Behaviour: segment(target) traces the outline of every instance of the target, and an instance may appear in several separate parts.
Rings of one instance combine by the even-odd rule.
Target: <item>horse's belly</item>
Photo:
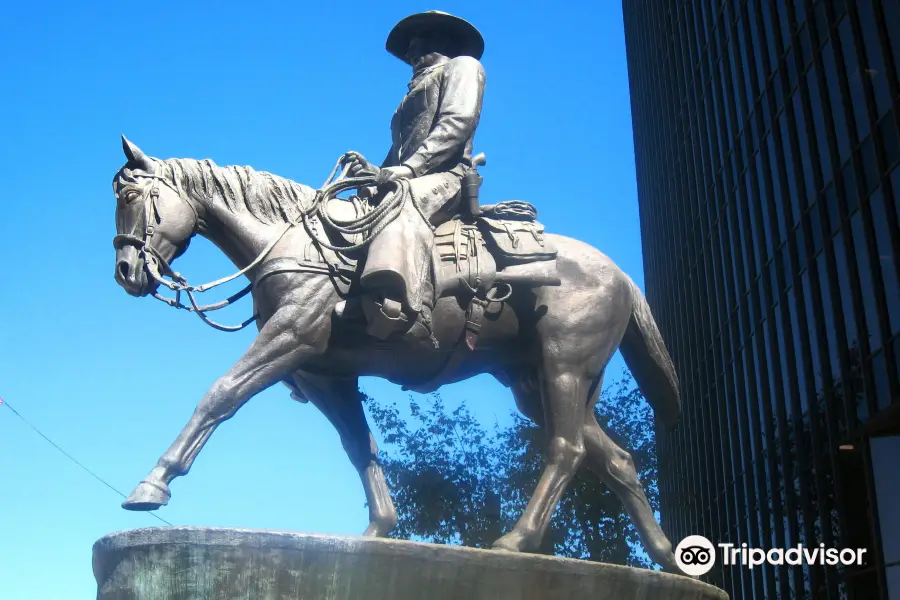
[[[365,334],[363,324],[354,324],[333,332],[332,341],[326,353],[315,359],[308,365],[307,370],[337,376],[371,376],[380,377],[400,385],[412,385],[430,380],[440,373],[459,343],[463,343],[463,332],[466,320],[465,309],[455,297],[441,298],[436,304],[434,312],[434,332],[440,348],[432,351],[397,337],[383,342]],[[447,383],[490,371],[508,362],[520,362],[523,346],[519,338],[519,319],[509,305],[489,306],[484,317],[475,352],[463,349],[467,354],[455,373],[446,373]]]

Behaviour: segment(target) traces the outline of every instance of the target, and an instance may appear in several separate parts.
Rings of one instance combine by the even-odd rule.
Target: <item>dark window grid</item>
[[[779,48],[783,49],[791,44],[791,37],[793,29],[789,12],[789,8],[787,4],[784,0],[773,0],[772,4],[775,11],[775,18],[780,35],[775,37]]]
[[[883,290],[878,289],[880,282],[880,272],[877,278],[872,260],[872,253],[870,243],[870,227],[865,218],[866,208],[864,205],[850,217],[850,226],[846,233],[852,241],[858,283],[862,293],[865,331],[867,335],[863,336],[866,341],[865,345],[861,344],[862,356],[866,358],[880,348],[883,340],[886,339],[885,331],[890,328],[885,326],[877,300],[878,296],[883,297]]]
[[[693,48],[691,41],[690,24],[689,19],[685,18],[683,10],[679,17],[677,30],[678,40],[680,47],[680,52],[681,68],[679,69],[680,77],[682,77],[685,91],[692,89],[692,85],[694,76],[693,67],[694,63]],[[685,93],[685,97],[689,94]]]
[[[712,341],[713,333],[721,327],[721,319],[728,314],[727,293],[725,289],[726,282],[720,233],[717,229],[716,234],[716,246],[714,251],[711,247],[708,257],[708,272],[715,281],[716,296],[715,301],[715,314],[711,312],[704,316],[704,335],[697,350],[705,349]]]
[[[735,241],[739,238],[736,231],[737,225],[734,219],[734,207],[732,203],[722,211],[725,219],[722,226],[725,233],[721,242],[723,262],[723,278],[727,278],[726,284],[727,302],[727,311],[723,318],[728,318],[736,310],[739,285],[739,281],[736,277],[738,272],[736,264],[738,258],[735,252]]]
[[[875,386],[874,390],[877,408],[879,412],[886,410],[892,405],[892,399],[896,396],[892,396],[890,379],[892,370],[888,368],[888,361],[886,357],[888,346],[885,348],[873,354],[868,363],[868,369],[873,375]]]
[[[875,129],[878,133],[879,142],[875,144],[876,158],[883,199],[888,207],[895,205],[900,201],[900,190],[895,189],[889,174],[894,170],[887,163],[884,149],[887,143],[900,144],[900,133],[896,130],[895,114],[892,110],[883,120],[890,125],[886,127],[879,124]],[[900,257],[900,224],[898,220],[900,216],[896,210],[886,210],[886,223],[889,234],[894,257]],[[871,223],[870,207],[865,211],[867,223]],[[893,142],[885,142],[885,136],[895,136]],[[872,256],[879,256],[876,245],[875,250],[870,250]],[[862,204],[868,208],[870,195]],[[895,268],[900,267],[900,261],[894,260]],[[881,274],[878,272],[876,279],[881,281]],[[874,233],[874,229],[870,226],[869,230]],[[899,272],[894,272],[896,277]]]
[[[778,350],[780,355],[782,387],[788,391],[775,406],[775,417],[778,423],[779,441],[778,446],[781,466],[784,476],[782,483],[793,481],[795,476],[794,471],[797,466],[792,457],[790,451],[789,442],[791,433],[788,409],[792,403],[789,399],[793,397],[796,389],[792,383],[795,376],[793,338],[789,331],[789,315],[787,302],[781,302],[778,307],[775,322],[778,327],[777,335],[779,342]],[[798,499],[792,486],[785,486],[784,497],[785,515],[798,515]],[[794,544],[798,538],[796,519],[791,519],[791,526],[783,532],[787,538],[787,545]]]
[[[882,52],[886,48],[883,41],[886,35],[883,31],[883,27],[875,25],[876,31],[865,31],[857,2],[870,2],[870,0],[858,0],[848,6],[848,15],[853,37],[855,53],[858,58],[859,66],[863,73],[878,61],[882,62],[888,52]],[[879,102],[876,98],[876,89],[870,76],[861,76],[865,100],[865,105],[869,123],[874,123],[878,120],[879,108]],[[892,77],[893,81],[890,85],[893,93],[895,111],[900,111],[898,107],[896,78]],[[885,100],[881,99],[881,104],[885,105]]]
[[[822,74],[822,69],[816,65],[822,59],[817,55],[813,65],[805,76],[807,85],[798,91],[805,116],[805,132],[808,140],[810,153],[816,152],[820,160],[811,160],[813,179],[813,187],[808,202],[815,202],[817,193],[831,178],[833,170],[831,147],[837,145],[827,136],[832,128],[826,125],[824,112],[827,100],[827,95],[823,96],[820,92],[819,78]]]
[[[718,449],[723,443],[718,437],[722,433],[716,430],[719,417],[719,402],[713,402],[708,405],[699,409],[701,420],[701,431],[706,432],[703,436],[704,445],[702,449],[703,454],[700,458],[705,466],[704,472],[706,485],[702,489],[704,503],[708,503],[715,495],[715,490],[719,487],[719,483],[722,478],[721,467],[718,460],[722,455]],[[697,315],[695,322],[699,320],[699,315]]]
[[[702,406],[686,406],[689,418],[683,433],[692,452],[689,456],[698,457],[701,450],[698,438],[702,436],[702,427],[698,427],[699,413],[702,409]],[[696,460],[689,460],[690,470],[685,482],[685,485],[692,495],[698,493],[701,489],[699,482],[699,475],[696,463]]]
[[[759,3],[755,3],[751,6],[743,2],[740,8],[741,16],[740,20],[744,27],[744,34],[748,42],[747,50],[752,56],[752,64],[754,68],[751,76],[753,91],[751,98],[757,99],[768,77],[768,62],[766,58],[767,44],[765,30],[760,22],[759,9]]]
[[[878,142],[875,146],[883,152],[883,156],[881,173],[883,177],[897,165],[900,164],[900,125],[898,122],[899,111],[891,110],[877,123],[875,128],[877,135]]]
[[[862,461],[865,472],[866,498],[871,499],[868,516],[870,524],[869,540],[880,540],[880,533],[881,529],[879,515],[877,508],[877,498],[871,456],[871,446],[869,438],[864,438],[863,442],[865,449],[864,454],[867,458]],[[871,551],[874,555],[870,560],[874,559],[874,569],[878,574],[879,587],[883,598],[887,598],[887,585],[885,577],[885,563],[880,543],[874,543]]]
[[[741,359],[740,371],[734,376],[743,380],[743,389],[736,389],[736,395],[744,398],[743,409],[740,414],[743,421],[742,432],[743,466],[745,470],[745,490],[746,504],[748,508],[758,506],[760,497],[765,498],[766,480],[764,469],[754,469],[753,464],[762,454],[760,424],[758,410],[759,406],[755,399],[758,395],[757,367],[752,344],[748,344],[740,355]],[[741,537],[752,547],[759,547],[762,541],[759,532],[761,520],[768,519],[768,514],[762,515],[758,511],[748,510],[744,522],[746,526]]]
[[[712,147],[714,151],[713,156],[713,161],[719,165],[724,165],[725,163],[727,148],[724,141],[728,137],[727,124],[725,114],[724,98],[722,92],[720,84],[721,80],[721,74],[720,63],[717,61],[714,66],[709,84],[709,97],[712,103],[714,114],[714,137]]]
[[[718,63],[718,95],[721,99],[722,103],[722,109],[721,114],[724,126],[720,129],[722,160],[724,164],[729,154],[729,150],[733,149],[733,141],[737,135],[735,117],[735,112],[738,110],[735,104],[736,100],[732,83],[732,78],[728,76],[730,69],[724,59]]]
[[[754,433],[751,426],[749,415],[749,392],[747,387],[749,383],[749,375],[743,349],[735,353],[725,366],[722,373],[724,378],[724,389],[720,391],[727,397],[733,397],[735,402],[736,429],[732,430],[731,437],[732,446],[737,451],[735,455],[737,459],[735,471],[740,472],[746,472],[754,457]]]
[[[786,242],[788,229],[787,214],[784,204],[792,200],[784,194],[787,188],[783,166],[783,156],[780,132],[775,128],[767,139],[766,155],[769,160],[763,161],[762,172],[767,188],[772,191],[763,198],[767,205],[768,227],[773,232],[775,249],[772,253],[773,257],[778,255],[778,249]],[[780,284],[777,290],[781,289]]]
[[[731,130],[735,137],[740,135],[741,126],[750,110],[747,87],[746,65],[742,64],[740,41],[736,27],[730,33],[725,50],[729,66],[727,73],[727,78],[730,83],[731,97],[729,116],[731,120]]]
[[[877,17],[878,22],[883,24],[883,31],[889,39],[890,52],[887,51],[887,46],[882,42],[885,49],[886,61],[889,65],[889,70],[893,72],[893,76],[891,78],[892,94],[895,99],[895,111],[897,111],[896,100],[900,94],[896,87],[893,87],[900,77],[900,6],[895,2],[880,2],[881,15]]]
[[[751,178],[751,183],[757,199],[755,206],[757,210],[757,218],[764,234],[764,261],[767,267],[776,254],[776,249],[780,240],[777,234],[777,227],[773,221],[772,192],[772,179],[769,169],[770,165],[768,144],[766,144],[755,157],[755,178]],[[766,299],[772,298],[773,294],[771,289],[766,289]],[[771,301],[766,300],[763,305],[770,305]]]
[[[795,127],[791,131],[792,141],[796,140],[797,144],[795,157],[798,161],[795,175],[800,185],[798,189],[802,192],[799,197],[798,210],[804,214],[809,206],[815,202],[816,192],[815,161],[812,156],[813,149],[809,139],[808,121],[802,101],[800,92],[794,95],[791,109]]]
[[[850,95],[845,75],[846,71],[843,62],[843,54],[840,50],[840,40],[834,35],[832,40],[825,42],[836,44],[832,51],[828,51],[830,47],[826,47],[826,51],[817,55],[815,61],[818,77],[817,85],[818,97],[811,97],[810,102],[819,104],[822,108],[821,113],[832,116],[837,121],[830,121],[820,127],[821,133],[826,135],[828,160],[832,165],[838,165],[844,161],[837,136],[837,127],[850,123],[849,129],[853,129],[853,114],[849,109]],[[839,82],[829,82],[826,77],[826,73],[831,72],[831,64],[826,70],[824,58],[836,61],[835,65],[836,69],[835,75],[842,85],[839,85],[839,92],[835,90],[835,84]],[[840,188],[841,177],[835,177]],[[827,186],[830,182],[826,181],[823,185]]]
[[[713,467],[710,493],[709,497],[714,498],[720,490],[724,489],[725,484],[731,477],[734,467],[733,462],[734,456],[729,461],[729,454],[732,450],[730,441],[727,437],[730,430],[726,427],[729,420],[729,396],[726,392],[724,396],[709,404],[706,413],[708,413],[709,437],[713,443],[710,449],[709,459]]]
[[[689,66],[686,70],[692,78],[695,76],[694,70],[699,60],[700,45],[695,25],[694,14],[696,11],[690,9],[686,3],[680,3],[681,15],[681,25],[683,29],[684,41],[686,49],[685,54]]]
[[[898,81],[898,66],[895,61],[900,48],[891,48],[891,35],[894,35],[894,43],[900,42],[897,32],[891,32],[890,27],[900,23],[900,10],[890,4],[893,0],[858,0],[855,4],[861,24],[866,31],[873,29],[869,37],[864,39],[865,47],[872,49],[868,53],[869,67],[882,72],[873,75],[871,81],[875,90],[879,118],[892,108],[896,111],[900,111],[900,81]],[[888,18],[892,13],[887,11],[893,11],[896,22],[890,24]],[[879,78],[879,84],[875,85],[875,78]],[[873,64],[874,55],[878,56]],[[883,78],[883,86],[880,78]]]
[[[739,185],[735,191],[736,222],[739,236],[741,268],[743,276],[739,290],[739,297],[744,298],[752,287],[758,270],[757,265],[757,259],[753,242],[753,231],[749,215],[749,206],[750,200],[747,196],[747,189],[745,185]]]
[[[780,375],[778,361],[772,359],[777,356],[777,349],[770,345],[775,336],[770,336],[770,329],[774,319],[767,319],[760,334],[756,336],[758,343],[756,348],[757,376],[762,378],[761,408],[762,433],[769,442],[765,455],[767,469],[765,485],[765,496],[771,498],[772,502],[761,503],[761,536],[760,545],[764,547],[777,534],[772,530],[771,523],[776,521],[780,522],[783,514],[779,499],[773,493],[779,486],[779,467],[775,443],[777,436],[777,428],[773,408],[777,403],[777,394],[774,389],[776,380]],[[767,597],[773,597],[775,593],[772,578],[766,578]]]
[[[779,128],[773,127],[773,139],[775,143],[775,150],[777,177],[782,194],[782,198],[790,204],[789,210],[781,210],[781,221],[778,229],[785,232],[784,237],[788,237],[787,232],[791,230],[798,219],[793,218],[794,213],[799,216],[800,212],[799,208],[795,206],[798,202],[796,190],[796,179],[789,174],[789,170],[795,172],[795,168],[792,155],[786,154],[785,149],[789,151],[791,142],[789,130],[787,126],[787,116],[783,114],[778,117]]]
[[[812,306],[812,314],[807,313],[807,321],[810,325],[811,335],[803,340],[807,343],[819,345],[816,349],[810,348],[810,354],[817,353],[819,357],[819,367],[822,373],[822,377],[828,384],[824,386],[824,414],[825,430],[820,430],[818,391],[817,401],[809,403],[811,447],[815,465],[817,495],[821,499],[826,498],[828,492],[834,485],[829,486],[825,479],[826,467],[836,477],[838,469],[836,452],[840,441],[836,428],[837,416],[833,411],[832,385],[833,377],[829,361],[822,358],[829,356],[827,337],[817,333],[827,331],[821,293],[817,291],[822,289],[818,274],[818,269],[809,269],[809,288],[804,287],[803,293],[808,301],[801,306],[801,310],[805,310],[808,304]],[[824,501],[817,502],[820,523],[826,523],[831,519]],[[829,547],[836,546],[830,527],[824,529],[824,543]],[[830,581],[829,587],[834,586],[834,581]]]
[[[816,0],[813,4],[807,0],[806,4],[807,10],[814,17],[807,21],[807,29],[809,30],[812,43],[813,53],[818,53],[826,42],[836,21],[832,20],[828,9],[820,0]]]
[[[838,269],[845,268],[849,271],[848,286],[853,306],[852,315],[857,334],[855,338],[858,356],[864,358],[870,355],[869,335],[866,316],[864,294],[871,294],[872,290],[863,290],[860,284],[856,246],[856,242],[852,235],[852,229],[847,222],[842,228],[838,235],[843,238],[841,257],[836,256],[837,260],[844,259],[847,263],[845,267],[838,265]],[[874,399],[870,393],[874,386],[871,376],[863,370],[863,374],[867,415],[873,414],[874,404]],[[837,235],[835,240],[837,244]]]
[[[843,165],[850,157],[856,138],[852,136],[851,132],[855,131],[855,118],[852,108],[852,102],[840,36],[835,34],[831,39],[831,43],[823,49],[822,63],[826,81],[825,85],[830,97],[830,113],[835,123],[835,133],[838,149],[838,156],[835,164]],[[844,27],[843,20],[839,27]]]
[[[749,226],[749,233],[748,240],[752,249],[753,265],[751,270],[752,276],[749,290],[754,291],[767,258],[766,245],[766,233],[762,225],[758,210],[760,205],[756,174],[748,169],[743,175],[743,185],[745,193],[743,209],[745,213],[745,221]],[[760,307],[759,303],[754,303],[754,312],[758,319],[760,312]]]
[[[809,113],[812,117],[812,129],[809,134],[816,140],[813,144],[816,148],[819,160],[815,161],[816,169],[816,190],[822,190],[827,183],[831,181],[838,162],[833,119],[829,116],[830,102],[828,94],[821,61],[821,55],[817,54],[813,65],[806,75],[807,87],[805,91],[809,96]],[[832,154],[832,147],[836,148]]]
[[[734,296],[733,281],[730,275],[729,266],[731,262],[731,241],[727,223],[722,223],[713,230],[711,239],[714,240],[712,256],[715,267],[715,276],[718,280],[720,292],[719,314],[715,316],[719,322],[729,314],[734,304]],[[711,340],[711,336],[709,339],[704,339],[704,349]]]
[[[726,481],[735,481],[740,478],[743,470],[740,445],[734,443],[733,437],[730,437],[728,446],[726,452],[722,455],[726,460],[729,465],[726,475]],[[729,432],[737,431],[739,424],[738,410],[741,403],[740,395],[733,393],[724,393],[720,395],[720,400],[724,403],[726,410],[725,417],[727,421],[726,425],[722,429]],[[743,498],[743,490],[734,489],[736,498]],[[729,382],[729,388],[734,390],[732,382]],[[734,521],[731,523],[736,523],[739,521]]]
[[[868,291],[867,296],[874,302],[877,315],[879,332],[879,340],[884,341],[890,339],[893,333],[890,315],[890,307],[887,302],[887,296],[880,261],[880,257],[871,203],[867,199],[860,208],[861,227],[852,227],[855,245],[861,244],[858,237],[863,237],[863,246],[856,259],[860,259],[859,254],[867,254],[869,259],[857,262],[859,269],[867,267],[874,289]],[[898,385],[894,373],[890,372],[889,378],[891,391],[897,391]],[[893,355],[888,343],[881,343],[886,349],[888,355]],[[893,256],[900,256],[896,252],[897,246],[893,246],[894,250]],[[873,354],[878,348],[871,348]],[[861,277],[865,277],[865,273],[860,273]]]
[[[742,90],[745,98],[749,100],[745,105],[746,110],[745,115],[751,111],[752,101],[756,96],[754,85],[755,66],[752,48],[752,40],[754,39],[747,30],[747,19],[740,19],[735,23],[732,35],[732,51],[741,73]]]
[[[802,415],[805,411],[806,399],[801,397],[809,387],[808,383],[811,379],[809,368],[809,351],[805,336],[798,329],[806,321],[804,312],[805,308],[802,296],[802,286],[794,286],[793,294],[788,303],[791,311],[786,321],[794,331],[790,356],[797,364],[788,375],[791,381],[792,392],[790,398],[792,406],[791,426],[789,430],[797,452],[792,458],[796,465],[795,478],[789,481],[799,497],[799,515],[810,511],[812,505],[810,490],[815,488],[815,483],[810,480],[813,466],[808,459],[808,453],[800,451],[802,447],[797,447],[803,439],[803,424]],[[812,539],[812,523],[810,519],[803,519],[802,528],[797,528],[796,534],[803,533],[803,539]]]
[[[824,255],[826,270],[829,274],[829,283],[830,287],[828,294],[832,303],[832,317],[834,324],[836,336],[835,347],[832,352],[836,351],[838,355],[839,368],[836,373],[833,369],[831,374],[832,382],[840,380],[842,389],[847,389],[845,383],[850,381],[851,377],[850,354],[847,342],[846,319],[846,306],[842,307],[847,298],[847,290],[841,288],[845,285],[841,281],[835,250],[835,246],[832,239],[832,243],[826,244]],[[855,421],[856,409],[852,406],[850,394],[844,393],[842,400],[842,409],[843,413],[841,416],[848,425]],[[855,312],[848,315],[854,322],[855,327]],[[832,415],[834,419],[840,418],[836,415]]]

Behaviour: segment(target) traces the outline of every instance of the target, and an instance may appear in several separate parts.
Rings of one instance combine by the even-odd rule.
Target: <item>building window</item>
[[[900,600],[900,471],[897,467],[897,459],[900,455],[900,435],[877,437],[870,439],[870,448],[875,495],[878,508],[878,522],[882,546],[882,554],[885,565],[890,565],[886,570],[889,600]]]

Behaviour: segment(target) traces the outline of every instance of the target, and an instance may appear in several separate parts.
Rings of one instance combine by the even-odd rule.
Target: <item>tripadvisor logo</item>
[[[742,566],[751,569],[764,564],[798,566],[803,564],[825,566],[862,566],[866,549],[846,549],[826,548],[823,543],[814,548],[808,548],[800,544],[790,548],[775,548],[766,550],[758,548],[750,548],[745,542],[739,546],[732,543],[720,543],[716,546],[721,550],[722,564],[726,566]],[[716,552],[713,543],[703,536],[694,535],[684,538],[678,545],[675,552],[676,563],[685,574],[692,576],[700,576],[710,571],[716,562]]]
[[[677,565],[685,574],[696,577],[704,574],[711,570],[715,563],[715,549],[711,541],[702,536],[692,535],[683,539],[678,545],[675,552],[675,557]]]

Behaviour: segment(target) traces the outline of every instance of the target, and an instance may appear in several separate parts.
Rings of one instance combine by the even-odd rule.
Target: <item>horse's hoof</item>
[[[362,536],[365,537],[385,537],[387,532],[383,530],[385,529],[379,524],[374,522],[369,524],[369,525],[363,533]]]
[[[492,545],[492,549],[514,552],[519,552],[523,551],[525,544],[524,536],[514,531],[512,531],[495,541]]]
[[[132,492],[128,498],[121,504],[123,509],[135,511],[144,511],[155,510],[167,504],[171,496],[168,486],[164,483],[155,483],[144,480]]]
[[[662,561],[656,560],[657,563],[661,565],[663,572],[690,578],[692,579],[699,580],[698,576],[690,575],[681,570],[676,561],[674,554],[670,552],[668,556]]]

